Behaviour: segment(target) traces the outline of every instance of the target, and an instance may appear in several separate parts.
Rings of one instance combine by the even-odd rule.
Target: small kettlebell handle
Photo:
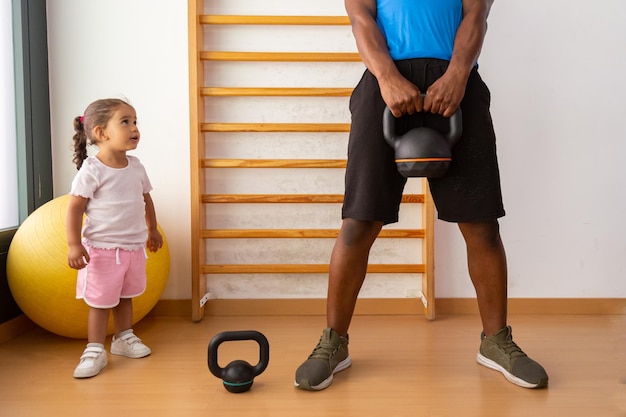
[[[462,112],[460,107],[458,107],[454,114],[449,118],[450,128],[446,135],[444,136],[449,142],[452,147],[460,138],[462,131]],[[384,137],[388,144],[393,147],[396,138],[395,127],[395,118],[388,106],[385,106],[383,114],[383,131]],[[425,97],[424,93],[421,97]]]
[[[218,334],[211,339],[208,349],[208,366],[212,374],[221,378],[224,372],[224,368],[221,368],[218,363],[218,359],[217,350],[222,343],[228,341],[236,341],[253,340],[259,344],[259,362],[253,368],[253,372],[255,377],[261,374],[267,368],[269,361],[269,343],[266,337],[260,332],[253,330],[247,330],[245,331],[227,331]]]

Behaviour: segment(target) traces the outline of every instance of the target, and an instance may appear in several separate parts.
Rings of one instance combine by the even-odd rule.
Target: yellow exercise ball
[[[18,229],[10,245],[7,261],[7,274],[9,287],[16,302],[25,315],[39,326],[51,332],[62,336],[81,339],[87,337],[87,322],[89,308],[82,299],[76,299],[76,287],[77,271],[67,265],[68,246],[66,238],[65,223],[69,194],[52,200],[35,210]],[[145,317],[156,304],[164,291],[169,276],[170,260],[168,244],[162,229],[158,226],[159,230],[163,237],[163,247],[155,253],[148,250],[147,268],[147,287],[143,294],[133,299],[133,325]],[[109,336],[114,333],[113,320],[110,316],[108,331]]]

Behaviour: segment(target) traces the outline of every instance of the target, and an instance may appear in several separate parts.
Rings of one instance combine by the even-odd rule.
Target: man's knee
[[[343,220],[340,237],[346,246],[352,246],[367,243],[371,245],[378,235],[383,225],[383,222],[367,221],[363,221],[347,218]]]
[[[499,230],[499,223],[496,219],[491,221],[477,222],[459,223],[459,227],[467,244],[478,244],[485,245],[489,247],[496,247],[501,245],[501,240]]]

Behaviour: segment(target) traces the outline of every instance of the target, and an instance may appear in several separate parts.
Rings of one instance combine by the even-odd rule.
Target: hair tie
[[[80,116],[79,119],[81,123],[84,123],[84,116]]]

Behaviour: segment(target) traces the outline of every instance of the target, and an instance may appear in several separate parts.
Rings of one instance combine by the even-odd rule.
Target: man
[[[367,68],[351,97],[352,126],[349,139],[342,226],[331,256],[327,304],[327,325],[316,348],[296,372],[295,386],[307,390],[321,390],[332,384],[332,375],[352,365],[348,350],[348,329],[360,289],[365,277],[370,249],[383,225],[397,222],[401,196],[406,180],[397,170],[392,149],[384,140],[382,132],[382,115],[386,104],[395,117],[421,112],[449,117],[460,107],[463,115],[463,136],[454,148],[450,168],[444,177],[428,180],[440,220],[457,223],[466,243],[469,273],[476,292],[483,328],[477,362],[502,373],[510,381],[527,389],[547,386],[548,377],[543,367],[531,359],[513,342],[511,328],[507,324],[507,271],[505,251],[500,237],[498,218],[504,216],[494,134],[489,108],[491,94],[477,72],[477,62],[487,28],[487,19],[493,0],[344,0],[360,55]],[[415,122],[407,121],[404,126],[410,129]]]

